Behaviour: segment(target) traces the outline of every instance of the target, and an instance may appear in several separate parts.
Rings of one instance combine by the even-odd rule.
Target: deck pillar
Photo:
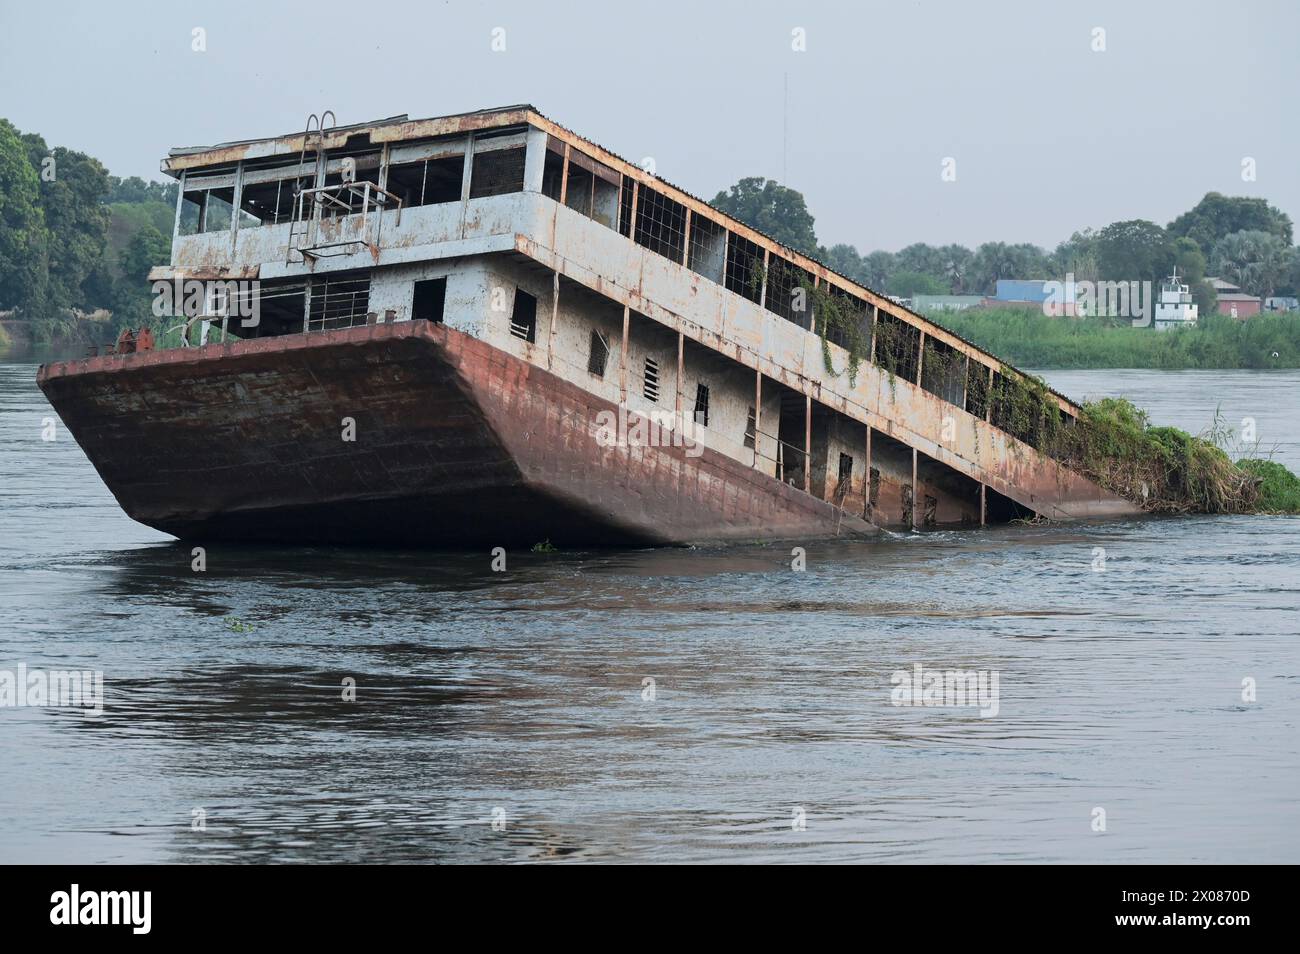
[[[811,394],[806,394],[805,432],[804,490],[804,491],[811,494],[811,446],[812,424],[812,401]]]
[[[231,253],[232,259],[237,250],[238,233],[241,216],[240,212],[242,204],[243,174],[243,162],[238,162],[236,166],[232,200],[232,209],[230,229],[231,239]],[[223,343],[225,341],[223,329]]]
[[[877,350],[876,347],[878,315],[878,307],[874,304],[871,305],[871,335],[869,363],[875,366]]]
[[[563,156],[561,182],[559,203],[562,205],[567,205],[567,190],[570,162],[570,144],[565,143]]]
[[[675,408],[676,426],[684,429],[684,422],[682,412],[684,367],[684,334],[679,331],[677,337],[677,362]]]
[[[917,529],[917,516],[918,454],[917,448],[913,447],[912,452],[911,501],[911,510],[910,521],[913,529]]]
[[[553,271],[552,290],[552,306],[550,322],[548,330],[547,353],[547,370],[553,369],[553,360],[558,313],[559,275],[558,271]]]
[[[864,491],[864,509],[863,513],[864,519],[871,519],[871,503],[870,499],[871,487],[872,452],[872,429],[868,423],[866,427],[866,445]]]
[[[627,398],[627,365],[630,313],[630,308],[625,305],[623,311],[622,338],[620,356],[620,384],[621,402],[626,404]]]

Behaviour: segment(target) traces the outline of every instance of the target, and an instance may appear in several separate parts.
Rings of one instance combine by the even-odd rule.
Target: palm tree
[[[1219,276],[1229,279],[1252,295],[1266,299],[1284,279],[1290,262],[1290,250],[1281,239],[1271,233],[1258,230],[1244,230],[1224,236],[1214,247],[1213,262]]]

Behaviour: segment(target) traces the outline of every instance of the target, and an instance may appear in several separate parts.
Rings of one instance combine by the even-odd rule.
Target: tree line
[[[937,246],[917,242],[897,252],[875,251],[864,254],[848,243],[824,247],[817,240],[814,220],[801,193],[767,178],[749,177],[718,193],[710,204],[796,250],[819,259],[839,273],[886,294],[909,298],[919,294],[992,295],[999,279],[1062,279],[1071,272],[1078,281],[1160,281],[1176,270],[1191,287],[1202,314],[1211,314],[1217,305],[1215,291],[1207,276],[1221,277],[1260,297],[1300,292],[1300,250],[1294,246],[1291,218],[1262,198],[1230,197],[1213,191],[1165,227],[1142,218],[1116,222],[1098,230],[1083,228],[1049,251],[1031,243],[987,242],[973,249],[957,244]]]
[[[1300,292],[1300,250],[1294,247],[1291,218],[1261,198],[1231,197],[1212,192],[1165,227],[1140,218],[1076,232],[1050,252],[1032,243],[987,242],[979,246],[912,244],[901,250],[863,253],[848,243],[824,247],[817,240],[814,218],[799,191],[762,177],[749,177],[718,193],[711,204],[790,247],[825,262],[835,270],[878,291],[903,297],[925,294],[992,295],[998,279],[1059,279],[1072,272],[1077,280],[1160,281],[1176,267],[1192,287],[1203,315],[1215,310],[1214,290],[1204,277],[1218,275],[1259,296]],[[113,315],[105,330],[146,322],[152,317],[146,276],[151,266],[169,261],[177,185],[113,176],[93,156],[63,147],[50,147],[38,133],[26,133],[0,118],[0,310],[30,322],[37,342],[84,335],[85,316],[105,309]]]
[[[23,133],[8,120],[0,119],[0,309],[31,323],[34,340],[45,342],[60,338],[101,337],[120,326],[142,323],[152,317],[146,275],[151,266],[169,261],[177,185],[112,176],[93,156],[63,147],[50,147],[39,133]],[[87,331],[86,317],[103,309],[112,314],[99,333]]]

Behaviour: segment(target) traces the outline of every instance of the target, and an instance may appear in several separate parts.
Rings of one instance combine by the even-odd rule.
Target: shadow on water
[[[873,615],[943,614],[932,593],[909,583],[935,575],[953,575],[953,561],[994,566],[1011,561],[1030,567],[1081,572],[1090,569],[1090,547],[1138,538],[1162,521],[1138,520],[1123,523],[1078,527],[1014,525],[983,529],[883,535],[878,541],[825,540],[705,547],[506,553],[504,571],[494,570],[494,554],[336,547],[283,547],[224,544],[204,547],[205,571],[195,572],[192,544],[173,542],[95,554],[101,600],[106,604],[169,605],[212,616],[228,616],[241,596],[256,594],[259,601],[247,611],[275,616],[276,608],[320,596],[330,614],[364,618],[376,594],[426,619],[436,619],[460,599],[476,598],[476,604],[553,612],[567,608],[650,610],[660,613],[704,613],[741,607],[750,612],[778,614],[832,610]],[[897,600],[872,600],[855,593],[845,600],[841,583],[855,580],[897,580]],[[1002,612],[1005,606],[963,606],[963,615]],[[725,599],[707,599],[710,592],[725,593]],[[807,572],[791,572],[801,560]],[[821,585],[811,588],[799,584],[817,580]]]

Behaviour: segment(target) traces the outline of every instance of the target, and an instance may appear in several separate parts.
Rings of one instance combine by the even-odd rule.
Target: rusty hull
[[[675,544],[877,533],[870,524],[708,448],[693,458],[681,447],[600,446],[596,414],[617,407],[547,371],[444,325],[413,321],[61,363],[41,367],[38,383],[126,512],[136,520],[183,539],[380,544],[451,548],[530,545],[546,539],[557,545]],[[355,419],[355,441],[343,441],[344,418]]]

